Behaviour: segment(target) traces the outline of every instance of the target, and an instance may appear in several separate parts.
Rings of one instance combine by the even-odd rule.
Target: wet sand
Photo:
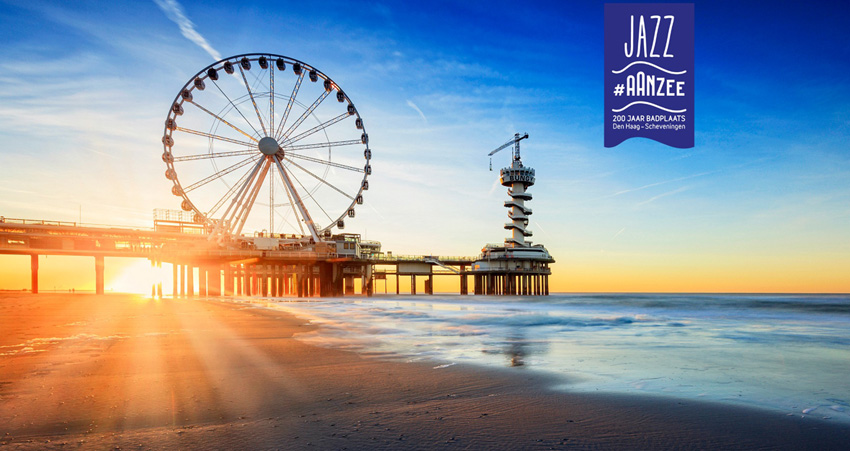
[[[569,448],[638,449],[846,449],[850,441],[850,425],[738,407],[654,397],[572,394],[548,389],[558,382],[520,367],[495,370],[466,365],[435,369],[439,365],[367,358],[351,352],[308,346],[292,336],[316,328],[284,312],[205,300],[152,300],[130,295],[41,294],[37,295],[2,293],[0,303],[0,449],[377,449],[564,449]]]

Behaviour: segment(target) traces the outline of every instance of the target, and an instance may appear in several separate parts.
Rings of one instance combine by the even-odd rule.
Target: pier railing
[[[370,260],[382,262],[400,262],[398,261],[407,262],[426,262],[430,260],[436,260],[442,262],[472,262],[477,260],[477,257],[457,256],[443,256],[421,255],[390,255],[383,254],[379,255],[373,255]]]

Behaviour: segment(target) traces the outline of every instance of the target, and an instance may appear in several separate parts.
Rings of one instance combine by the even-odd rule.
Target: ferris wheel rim
[[[236,164],[234,170],[261,164],[265,158],[269,161],[268,166],[272,166],[272,161],[281,166],[280,171],[284,170],[282,165],[289,167],[296,166],[319,181],[307,194],[311,200],[330,220],[326,226],[312,229],[323,236],[342,223],[344,218],[353,216],[355,206],[362,203],[363,190],[368,189],[368,178],[371,173],[371,150],[366,129],[358,110],[349,96],[336,82],[315,66],[298,59],[275,53],[245,53],[224,58],[208,65],[189,78],[179,91],[170,105],[163,133],[163,160],[167,165],[166,177],[173,182],[172,192],[183,199],[181,206],[184,210],[193,212],[197,222],[212,226],[217,220],[211,216],[220,208],[220,201],[204,212],[188,195],[200,181],[185,187],[175,166],[178,158],[185,158],[179,161],[187,161],[185,157],[175,157],[173,153],[174,141],[171,134],[180,128],[169,128],[169,120],[176,124],[176,119],[183,112],[177,113],[177,106],[181,108],[187,101],[193,104],[191,94],[197,87],[198,79],[202,83],[209,79],[214,82],[219,78],[210,76],[211,70],[223,70],[229,62],[230,68],[229,74],[233,74],[233,67],[238,68],[244,80],[247,93],[242,95],[238,104],[233,101],[216,85],[232,107],[238,111],[238,105],[243,105],[249,96],[263,130],[261,134],[246,117],[242,116],[252,129],[254,133],[250,135],[210,112],[205,111],[218,119],[211,124],[217,128],[224,123],[241,132],[249,141],[227,139],[232,144],[247,145],[243,151],[231,151],[228,156],[234,156],[239,152],[249,157]],[[297,131],[303,122],[311,115],[315,116],[315,112],[309,109],[287,129],[283,130],[288,115],[294,102],[303,108],[305,106],[294,98],[299,93],[301,82],[307,72],[312,82],[323,80],[326,93],[314,103],[313,108],[331,92],[336,90],[339,103],[347,102],[347,116],[354,116],[358,131],[362,130],[361,141],[363,145],[366,164],[362,170],[332,161],[332,148],[349,145],[354,142],[330,142],[327,133],[327,128],[344,119],[322,123],[310,130],[293,137],[293,133]],[[263,69],[271,72],[271,90],[268,94],[271,111],[268,130],[266,129],[255,99],[244,73],[251,68],[250,63],[257,63]],[[281,117],[280,126],[274,127],[275,118],[274,105],[277,96],[285,97],[274,91],[274,73],[276,64],[280,71],[285,70],[287,64],[294,68],[300,66],[300,71],[296,72],[299,76],[292,94],[288,99],[287,111]],[[322,208],[321,204],[313,195],[321,186],[321,182],[351,200],[345,209],[335,218]],[[328,174],[333,166],[364,173],[354,195],[347,194],[327,181]],[[327,161],[323,161],[295,153],[287,155],[286,148],[300,148],[294,143],[318,131],[323,131],[326,139],[324,143],[301,145],[302,149],[327,147],[328,151]],[[281,148],[280,157],[272,156],[267,158],[255,153],[251,156],[252,148],[261,138],[274,137]],[[292,159],[303,159],[325,166],[321,178],[297,163]],[[209,148],[209,158],[215,167],[215,159],[227,153],[213,155],[212,144]],[[274,221],[275,205],[272,199],[269,204],[272,224]],[[221,200],[229,199],[231,188]],[[295,211],[294,220],[299,222],[299,214]],[[290,202],[279,205],[290,205],[295,209],[290,197]],[[242,69],[245,59],[249,62],[248,66]],[[214,138],[211,133],[207,140],[212,142]],[[186,92],[190,94],[188,100],[183,97]],[[269,170],[274,168],[266,167],[263,177]],[[270,182],[273,190],[274,174]],[[228,168],[213,175],[220,174],[228,170]],[[259,74],[255,81],[255,87],[259,80]],[[264,57],[266,68],[261,62]],[[306,190],[299,180],[299,185]],[[302,215],[301,222],[306,221]],[[283,68],[279,65],[283,60]],[[327,88],[330,82],[331,89]],[[283,190],[289,195],[287,189]]]

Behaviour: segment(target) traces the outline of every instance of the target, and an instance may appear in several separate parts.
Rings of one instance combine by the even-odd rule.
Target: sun
[[[163,264],[163,267],[157,268],[152,267],[150,261],[141,259],[134,259],[134,261],[124,264],[122,268],[117,270],[116,275],[111,279],[107,285],[107,289],[114,292],[148,295],[151,295],[151,289],[153,285],[159,282],[163,282],[163,289],[165,293],[171,293],[171,278],[166,276],[171,272],[170,264]]]

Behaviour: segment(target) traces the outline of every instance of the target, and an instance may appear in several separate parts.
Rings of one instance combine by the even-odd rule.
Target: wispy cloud
[[[635,188],[628,189],[619,191],[615,193],[611,194],[607,196],[603,196],[603,198],[614,197],[624,194],[642,190],[653,187],[675,182],[682,181],[690,179],[704,176],[716,173],[719,171],[708,171],[706,172],[694,174],[688,176],[680,177],[672,179],[648,184]]]
[[[691,188],[688,186],[684,186],[671,191],[670,191],[657,195],[646,200],[638,203],[634,206],[637,208],[646,205],[655,201],[661,198],[665,197],[685,191]]]
[[[175,0],[153,0],[163,11],[167,17],[178,25],[181,31],[182,35],[203,49],[217,61],[222,59],[220,53],[211,46],[208,42],[196,29],[192,21],[187,18],[181,5]]]
[[[549,238],[554,239],[542,226],[539,222],[535,221],[533,221],[533,222],[538,229]]]
[[[408,99],[406,102],[408,106],[415,110],[419,115],[426,125],[428,122],[427,118],[421,110],[415,103]]]
[[[500,178],[495,178],[492,185],[491,186],[490,190],[488,191],[488,195],[492,195],[501,185],[501,181]]]
[[[624,227],[623,227],[614,235],[612,237],[609,241],[610,242],[614,241],[618,236],[625,232],[626,228]]]

